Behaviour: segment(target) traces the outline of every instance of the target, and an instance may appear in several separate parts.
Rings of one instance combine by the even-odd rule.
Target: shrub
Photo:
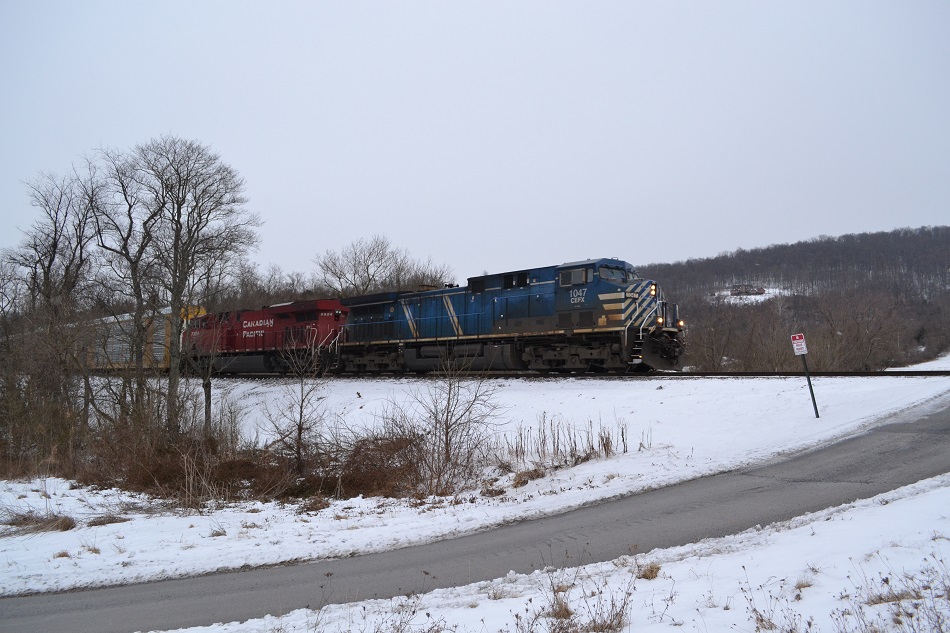
[[[375,435],[357,440],[345,458],[340,474],[340,488],[348,495],[400,497],[413,494],[420,479],[418,468],[412,457],[415,438],[403,435]]]
[[[485,378],[473,378],[447,365],[436,379],[410,394],[409,403],[390,401],[382,416],[387,435],[409,439],[407,453],[413,470],[418,477],[416,492],[423,495],[447,496],[476,482],[493,446],[494,419],[497,409],[494,399],[495,389]]]
[[[523,487],[529,482],[543,477],[545,473],[543,469],[539,467],[536,467],[529,470],[521,471],[515,474],[512,483],[512,487],[517,488]]]

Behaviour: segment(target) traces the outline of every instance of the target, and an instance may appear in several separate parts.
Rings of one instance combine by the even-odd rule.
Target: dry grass
[[[523,487],[531,481],[544,477],[545,473],[543,468],[537,466],[531,469],[520,471],[513,476],[512,487],[517,488]]]
[[[497,487],[490,483],[486,483],[482,488],[479,494],[484,497],[492,498],[501,496],[505,494],[505,489]]]
[[[516,470],[519,464],[527,473],[547,467],[557,469],[574,466],[598,458],[608,458],[618,453],[627,453],[629,449],[627,425],[623,420],[619,420],[611,427],[588,420],[585,426],[579,427],[562,418],[541,413],[534,428],[520,427],[514,437],[505,440],[505,446],[499,447],[495,462],[511,471]]]
[[[634,594],[634,579],[623,589],[611,588],[607,578],[580,580],[575,569],[573,574],[567,575],[564,570],[549,572],[544,587],[543,606],[533,609],[527,605],[523,613],[514,613],[513,628],[504,628],[502,632],[527,633],[613,633],[622,631],[627,624],[631,601]]]
[[[299,514],[312,513],[316,513],[329,507],[330,503],[328,499],[321,495],[315,495],[308,498],[301,503],[297,511]]]
[[[660,565],[655,562],[651,562],[644,565],[637,564],[636,572],[636,576],[638,579],[653,580],[659,577],[659,573],[661,568]]]
[[[936,554],[932,554],[923,561],[919,570],[881,574],[875,579],[870,579],[859,572],[855,595],[849,598],[849,605],[833,613],[832,618],[839,633],[879,633],[883,631],[891,631],[913,633],[950,633],[950,565]]]
[[[87,522],[88,527],[95,527],[127,522],[132,519],[111,514],[106,514],[95,517]]]
[[[77,525],[76,520],[71,517],[51,512],[41,514],[32,510],[24,511],[5,509],[2,513],[2,523],[13,528],[12,533],[17,534],[59,531],[68,531],[74,529]]]
[[[569,620],[574,614],[574,610],[570,607],[567,596],[564,593],[556,592],[551,600],[551,603],[547,612],[547,616],[557,620]]]

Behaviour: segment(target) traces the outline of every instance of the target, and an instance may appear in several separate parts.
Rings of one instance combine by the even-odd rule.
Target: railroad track
[[[809,375],[813,377],[929,377],[950,376],[950,370],[927,371],[903,370],[893,371],[838,372],[809,371]],[[796,372],[683,372],[677,375],[688,377],[694,376],[701,377],[805,377],[804,371]]]
[[[546,380],[571,379],[594,380],[645,380],[668,379],[723,378],[772,378],[805,377],[804,372],[682,372],[661,371],[648,373],[616,374],[594,373],[541,373],[525,371],[526,372],[485,372],[473,373],[470,377],[481,377],[493,379],[527,379]],[[810,377],[866,377],[885,378],[908,377],[950,377],[950,370],[923,371],[913,370],[895,370],[891,371],[835,372],[809,371]],[[376,380],[406,380],[439,379],[445,377],[440,372],[434,372],[426,374],[395,374],[330,375],[325,378],[331,380],[346,378],[371,381]],[[244,374],[240,376],[219,376],[218,379],[231,380],[258,380],[279,378],[276,374]]]

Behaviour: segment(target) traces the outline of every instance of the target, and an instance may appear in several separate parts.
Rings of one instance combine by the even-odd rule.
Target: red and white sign
[[[791,339],[793,347],[794,353],[797,355],[803,355],[807,354],[807,348],[804,334],[799,333],[791,335]]]

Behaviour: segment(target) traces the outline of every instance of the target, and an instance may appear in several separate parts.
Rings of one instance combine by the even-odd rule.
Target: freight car
[[[317,358],[322,369],[328,369],[338,363],[339,344],[348,309],[336,300],[308,300],[271,305],[259,309],[208,314],[191,321],[185,335],[185,348],[192,358],[220,373],[286,373],[296,361],[304,356]]]
[[[136,318],[132,313],[116,315],[95,320],[86,329],[91,332],[91,337],[87,338],[85,344],[87,363],[89,367],[98,371],[112,372],[136,369],[138,362],[136,349],[141,349],[141,367],[146,370],[158,372],[168,371],[170,342],[172,327],[170,309],[165,309],[157,312],[148,312],[142,319],[143,326],[138,336],[143,337],[141,346],[133,343],[137,335],[135,326]],[[191,320],[204,314],[204,310],[196,305],[181,311],[181,318],[186,324]]]
[[[338,366],[342,372],[427,372],[450,365],[471,370],[531,370],[543,372],[578,371],[622,372],[677,368],[683,349],[683,325],[676,305],[668,303],[656,281],[640,278],[631,265],[616,259],[596,259],[470,278],[466,287],[452,287],[420,292],[396,292],[350,298],[342,302],[349,310]]]

